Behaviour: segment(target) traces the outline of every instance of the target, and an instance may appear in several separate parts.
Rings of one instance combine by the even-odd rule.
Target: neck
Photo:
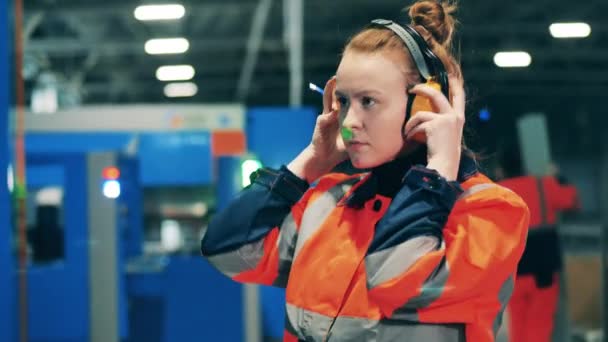
[[[407,172],[412,166],[417,164],[426,165],[426,159],[427,151],[425,147],[422,147],[405,156],[400,156],[393,160],[372,169],[372,173],[376,179],[378,187],[377,192],[378,194],[389,197],[394,197],[401,187],[403,178]]]

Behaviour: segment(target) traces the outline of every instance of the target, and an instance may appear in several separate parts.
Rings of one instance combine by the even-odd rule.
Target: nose
[[[351,130],[358,130],[362,128],[362,122],[361,118],[359,114],[353,106],[350,106],[345,109],[342,109],[346,111],[345,112],[343,118],[342,126]]]

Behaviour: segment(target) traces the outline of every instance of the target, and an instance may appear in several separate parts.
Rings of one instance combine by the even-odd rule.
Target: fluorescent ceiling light
[[[584,38],[589,36],[591,32],[591,27],[586,23],[581,23],[572,22],[570,23],[555,23],[551,24],[549,28],[551,35],[555,38]]]
[[[494,62],[497,66],[505,68],[510,67],[528,67],[531,63],[532,59],[529,53],[522,51],[512,51],[508,52],[499,52],[494,55]]]
[[[183,81],[192,79],[195,75],[195,71],[193,67],[189,65],[174,65],[170,66],[162,66],[157,69],[156,74],[157,79],[161,81]]]
[[[136,19],[141,21],[158,20],[172,20],[179,19],[183,17],[185,13],[185,9],[182,5],[176,4],[166,4],[164,5],[145,5],[139,6],[134,10],[134,15]]]
[[[187,39],[183,38],[167,38],[163,39],[152,39],[148,40],[145,44],[145,49],[146,53],[153,55],[160,54],[177,54],[186,52],[189,48],[189,43]]]
[[[170,83],[164,86],[164,93],[166,97],[174,98],[177,97],[191,97],[197,94],[198,88],[196,84],[191,82],[183,82],[179,83]]]

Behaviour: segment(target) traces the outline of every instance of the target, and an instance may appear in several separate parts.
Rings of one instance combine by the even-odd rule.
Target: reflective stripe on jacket
[[[234,280],[286,287],[286,324],[285,341],[400,341],[407,336],[410,341],[493,341],[512,290],[517,263],[523,251],[529,216],[526,205],[516,194],[493,183],[465,162],[461,164],[458,184],[450,183],[431,170],[415,166],[404,176],[403,187],[393,199],[374,194],[357,205],[356,198],[372,181],[369,174],[350,176],[339,174],[326,175],[304,193],[307,185],[284,168],[278,171],[263,169],[255,176],[253,185],[242,192],[236,200],[212,222],[202,242],[202,252],[215,267]]]

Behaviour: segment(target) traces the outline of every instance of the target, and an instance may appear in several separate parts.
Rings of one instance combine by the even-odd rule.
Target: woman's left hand
[[[465,119],[465,95],[462,80],[449,76],[450,101],[438,90],[422,84],[417,85],[410,90],[411,93],[429,98],[436,112],[419,111],[407,123],[405,127],[406,137],[409,141],[419,133],[423,133],[426,137],[428,168],[435,170],[449,181],[454,181],[457,177],[462,147],[462,138]]]

